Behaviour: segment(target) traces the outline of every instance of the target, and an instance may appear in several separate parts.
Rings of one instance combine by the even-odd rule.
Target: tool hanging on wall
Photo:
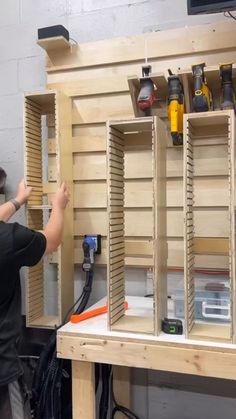
[[[145,116],[151,116],[151,110],[153,103],[156,99],[154,91],[155,91],[155,87],[153,82],[151,78],[150,79],[151,69],[151,65],[146,64],[142,66],[142,78],[140,78],[140,91],[137,100],[139,108],[143,111]]]
[[[220,67],[221,88],[220,107],[223,110],[232,109],[236,110],[236,101],[234,89],[233,84],[233,72],[232,63],[228,63],[226,64],[221,64]]]
[[[184,104],[184,100],[183,87],[181,82],[178,76],[173,74],[170,69],[168,70],[169,74],[168,81],[168,117],[170,124],[170,128],[173,144],[173,145],[177,146],[183,144],[183,124]]]
[[[192,68],[193,77],[194,85],[193,109],[194,112],[206,112],[212,110],[213,110],[212,94],[207,84],[204,71],[205,63],[198,63],[200,64],[193,65]]]

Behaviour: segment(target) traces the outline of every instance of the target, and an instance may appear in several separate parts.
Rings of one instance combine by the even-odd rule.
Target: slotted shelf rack
[[[32,186],[33,190],[26,206],[26,218],[28,227],[35,230],[44,230],[45,214],[50,212],[51,208],[45,201],[44,184],[51,185],[54,191],[65,180],[70,192],[70,202],[65,211],[63,236],[61,245],[58,250],[57,269],[57,313],[53,315],[47,315],[46,305],[47,301],[47,294],[45,288],[45,272],[43,259],[34,267],[27,268],[26,295],[26,312],[27,326],[32,327],[53,328],[61,324],[67,311],[74,301],[73,222],[73,184],[72,161],[72,133],[71,110],[71,99],[61,92],[57,91],[48,91],[40,93],[25,94],[24,107],[24,134],[25,156],[25,178],[28,186]],[[57,182],[49,183],[50,176],[45,174],[43,163],[43,147],[47,145],[49,138],[44,139],[45,124],[45,117],[52,117],[55,122],[55,146]]]
[[[158,335],[161,329],[161,319],[166,316],[167,310],[167,248],[166,225],[166,155],[167,133],[164,123],[157,117],[147,117],[121,121],[107,121],[107,169],[108,191],[108,242],[107,261],[108,283],[108,303],[109,307],[108,322],[109,329],[153,334]],[[145,317],[140,313],[132,315],[126,314],[124,306],[126,290],[125,281],[125,255],[128,245],[128,237],[125,237],[125,225],[129,209],[126,205],[126,190],[130,179],[134,180],[129,172],[129,181],[125,177],[125,161],[124,157],[127,149],[135,149],[143,135],[147,140],[147,144],[150,144],[152,152],[152,168],[149,181],[151,185],[151,206],[148,210],[147,215],[151,220],[151,232],[148,238],[151,250],[150,261],[150,266],[153,270],[153,284],[154,296],[150,316]],[[137,239],[136,243],[132,243],[133,250],[129,247],[129,252],[142,257],[143,245]],[[135,206],[136,216],[134,221],[138,222],[138,215],[141,208]],[[140,151],[139,164],[142,165],[142,151]]]
[[[226,110],[210,112],[186,114],[184,118],[184,245],[185,259],[184,263],[185,279],[185,305],[186,337],[195,339],[231,342],[235,342],[235,263],[235,118],[234,111]],[[205,316],[207,320],[203,322],[195,320],[195,282],[196,256],[205,255],[213,255],[224,256],[228,259],[229,280],[229,301],[228,306],[223,308],[228,312],[224,315],[227,321],[216,323],[208,319],[211,317],[216,319],[223,310],[222,303],[217,306],[212,306],[211,316]],[[214,187],[209,187],[209,193],[205,198],[208,202],[208,206],[197,208],[197,202],[199,194],[198,188],[200,178],[204,179],[204,173],[206,169],[210,178],[206,179],[209,185],[223,185],[221,198],[215,196]],[[202,231],[200,236],[197,224],[197,214],[200,210],[202,216],[213,217],[217,210],[220,214],[221,226],[215,225],[209,226],[208,231]],[[205,157],[207,167],[198,167],[196,156],[199,142],[208,140],[207,153]],[[216,155],[218,160],[218,164],[209,164],[212,160],[216,162]],[[204,197],[201,197],[204,206]],[[212,269],[216,268],[212,264]]]

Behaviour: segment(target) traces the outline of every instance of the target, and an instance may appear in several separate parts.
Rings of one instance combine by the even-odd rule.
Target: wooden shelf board
[[[213,130],[216,126],[227,125],[228,123],[228,119],[230,116],[231,112],[234,112],[231,110],[216,110],[218,111],[201,112],[197,113],[193,113],[187,114],[187,117],[191,125],[191,127],[203,127],[212,126]]]
[[[43,39],[38,40],[37,43],[38,45],[46,51],[49,52],[55,50],[53,51],[64,50],[69,49],[71,45],[69,41],[68,41],[62,36],[59,36],[55,37],[51,37]]]
[[[40,106],[42,115],[43,114],[53,114],[55,111],[55,99],[56,91],[50,90],[34,93],[28,93],[24,96],[28,99]]]
[[[193,241],[193,252],[196,254],[215,254],[215,255],[219,254],[228,255],[229,253],[229,239],[225,238],[202,238],[198,237],[200,238],[194,238]]]
[[[50,205],[28,205],[27,208],[29,210],[51,210],[52,208],[52,206]]]
[[[144,117],[140,117],[138,118],[121,121],[120,120],[114,121],[109,121],[110,126],[114,127],[115,128],[123,133],[144,132],[152,132],[153,117],[149,117],[143,118]]]
[[[54,329],[56,325],[57,327],[59,324],[59,320],[58,316],[51,316],[47,315],[49,316],[43,316],[39,317],[34,320],[29,322],[28,325],[28,327],[32,327],[47,328]]]
[[[196,339],[212,341],[226,342],[230,342],[231,340],[231,333],[230,324],[219,324],[199,323],[195,323],[190,333],[189,334],[189,338],[192,339]]]
[[[153,334],[154,332],[154,328],[153,317],[147,317],[132,315],[125,315],[120,319],[113,325],[112,326],[112,330],[118,331],[122,331],[138,333]]]

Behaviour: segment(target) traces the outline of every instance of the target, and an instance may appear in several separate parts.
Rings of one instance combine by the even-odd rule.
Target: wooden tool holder
[[[184,263],[185,277],[185,306],[186,336],[195,339],[217,340],[222,341],[235,342],[235,116],[233,110],[188,114],[184,115],[184,243],[185,259]],[[230,295],[229,302],[230,321],[223,324],[218,324],[207,322],[197,322],[195,318],[195,279],[196,259],[200,255],[216,255],[220,258],[223,254],[228,260]],[[206,143],[205,164],[199,166],[198,149],[200,142]],[[198,219],[199,211],[202,217],[209,217],[209,229],[199,232]],[[205,181],[209,182],[209,190],[205,197],[201,196],[200,183]],[[220,226],[211,222],[217,212],[220,214]],[[220,187],[222,191],[221,196],[217,196],[215,191],[219,191]],[[215,165],[216,155],[219,163]],[[214,263],[211,268],[215,268]]]
[[[36,266],[27,269],[26,311],[27,325],[31,327],[53,328],[61,324],[67,311],[74,301],[73,239],[73,184],[72,161],[72,142],[71,99],[61,92],[55,91],[45,91],[47,92],[26,95],[24,103],[25,171],[25,178],[28,186],[32,186],[33,190],[26,207],[26,215],[28,227],[35,230],[43,230],[46,219],[52,209],[47,200],[45,190],[55,191],[62,181],[66,181],[70,194],[70,202],[65,212],[65,223],[62,244],[58,250],[57,271],[56,278],[58,285],[57,300],[58,312],[54,315],[47,315],[45,307],[46,303],[45,280],[44,263],[42,259]],[[47,145],[52,139],[47,138],[46,132],[46,119],[49,115],[55,122],[55,136],[56,176],[57,182],[48,182],[51,173],[47,173]]]
[[[153,104],[152,109],[152,115],[156,115],[162,118],[167,118],[167,108],[168,86],[168,74],[163,72],[164,73],[152,73],[150,76],[154,84],[155,88],[154,92],[156,99]],[[208,66],[204,67],[204,71],[207,83],[213,95],[213,104],[214,110],[219,110],[220,108],[221,82],[219,68],[219,66]],[[192,111],[192,99],[194,95],[194,87],[192,70],[189,68],[187,69],[182,69],[177,71],[177,75],[178,75],[182,84],[183,88],[185,104],[185,112],[188,113]],[[143,111],[139,109],[137,101],[140,90],[140,79],[136,76],[129,76],[128,81],[129,89],[131,97],[134,114],[137,118],[143,116]],[[236,78],[236,67],[235,63],[232,67],[232,74],[234,82]]]
[[[108,325],[109,329],[144,333],[159,334],[161,327],[161,319],[167,314],[167,250],[166,227],[166,151],[167,133],[164,123],[157,117],[151,118],[137,118],[132,120],[108,122],[107,127],[107,168],[108,190],[108,240],[107,261],[108,283],[108,302],[109,306]],[[150,217],[152,228],[148,238],[151,250],[150,261],[150,266],[153,270],[153,305],[149,318],[141,315],[126,315],[124,306],[125,296],[125,255],[127,251],[135,256],[142,257],[143,245],[136,237],[136,243],[132,242],[133,250],[130,249],[129,237],[125,236],[126,223],[129,218],[129,212],[133,208],[128,208],[127,195],[129,188],[129,182],[135,181],[129,171],[129,179],[126,179],[127,167],[127,150],[136,150],[143,135],[146,139],[146,147],[152,149],[152,159],[149,182],[150,186],[151,204],[146,213],[146,217]],[[135,210],[138,214],[143,208],[135,206]],[[141,150],[139,164],[142,165],[142,152]]]

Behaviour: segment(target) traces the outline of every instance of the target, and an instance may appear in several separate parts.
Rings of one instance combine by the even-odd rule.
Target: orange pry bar
[[[108,309],[108,307],[109,306],[105,305],[85,312],[80,314],[75,314],[71,315],[70,321],[73,323],[77,323],[102,314],[107,313]],[[128,308],[128,303],[126,300],[124,303],[125,310],[129,309]]]

